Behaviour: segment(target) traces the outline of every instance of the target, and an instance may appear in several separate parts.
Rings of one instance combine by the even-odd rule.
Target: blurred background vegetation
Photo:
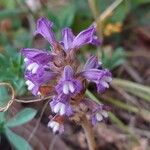
[[[98,149],[107,150],[148,150],[150,147],[150,86],[150,50],[150,0],[73,0],[0,0],[0,82],[6,82],[11,84],[15,90],[17,98],[26,99],[30,99],[34,98],[27,91],[24,79],[24,68],[23,59],[20,53],[20,49],[24,47],[46,48],[49,49],[49,44],[39,36],[33,37],[33,33],[36,21],[40,16],[44,16],[54,22],[54,30],[59,40],[61,29],[67,26],[72,28],[75,34],[79,32],[93,23],[97,23],[97,33],[99,37],[103,39],[103,43],[101,47],[96,48],[92,46],[84,46],[79,52],[79,57],[84,64],[87,57],[92,53],[97,55],[102,62],[103,66],[111,70],[114,78],[110,89],[104,95],[96,95],[94,85],[90,86],[86,95],[96,101],[100,101],[110,106],[112,111],[109,114],[109,120],[104,123],[99,124],[95,129],[95,136],[97,140],[97,145]],[[42,150],[56,149],[73,150],[77,149],[86,150],[87,146],[84,134],[80,127],[68,122],[66,132],[60,136],[54,136],[47,128],[48,115],[50,114],[49,107],[44,106],[43,101],[35,104],[27,104],[13,103],[6,113],[0,112],[0,128],[1,138],[0,149],[5,150],[10,150],[14,149],[21,150],[31,149]],[[2,85],[0,88],[0,107],[5,106],[10,99],[10,89]],[[36,109],[38,110],[36,118],[24,126],[19,126],[29,121],[36,115]],[[15,125],[12,118],[15,115]],[[26,144],[25,148],[21,146]],[[9,128],[13,128],[11,131]],[[18,113],[21,109],[22,111]]]

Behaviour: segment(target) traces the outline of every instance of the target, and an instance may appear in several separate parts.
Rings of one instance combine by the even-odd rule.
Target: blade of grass
[[[150,87],[143,85],[133,82],[126,80],[125,80],[114,78],[112,82],[112,85],[121,87],[122,88],[126,91],[138,96],[141,98],[143,98],[145,100],[150,101]]]
[[[148,101],[150,101],[150,95],[140,92],[139,92],[132,90],[133,91],[128,90],[128,92],[137,96]],[[127,91],[127,90],[126,89],[126,91]]]
[[[92,100],[99,104],[100,102],[98,98],[92,93],[88,90],[86,90],[86,95]]]
[[[126,80],[115,78],[113,78],[113,80],[112,84],[124,87],[135,89],[140,90],[146,92],[150,94],[150,87],[146,86],[136,83]]]
[[[19,9],[14,10],[4,9],[6,10],[1,10],[0,13],[0,20],[10,17],[13,17],[18,15],[22,13],[23,13],[25,12]]]
[[[126,104],[118,100],[111,98],[107,98],[109,97],[105,98],[106,101],[124,110],[129,111],[134,113],[138,113],[139,111],[139,109],[133,106],[129,105]]]
[[[118,106],[117,107],[127,111],[129,111],[133,113],[135,113],[139,115],[144,119],[147,121],[150,121],[150,112],[144,109],[140,109],[134,106],[128,105],[118,100],[112,98],[106,97],[108,98],[105,97],[104,99],[108,102],[114,105],[114,106]]]
[[[137,143],[138,143],[138,139],[137,138],[134,134],[134,133],[131,132],[128,126],[125,125],[121,120],[116,117],[117,116],[112,113],[110,112],[108,113],[110,118],[112,122],[118,125],[118,127],[128,134],[129,134],[132,139],[133,140]]]

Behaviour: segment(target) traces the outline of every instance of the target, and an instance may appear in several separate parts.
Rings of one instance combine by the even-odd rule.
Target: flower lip
[[[51,121],[47,124],[49,125],[47,126],[52,128],[53,133],[57,133],[55,132],[59,131],[60,124],[58,122],[54,121]]]
[[[81,81],[75,78],[74,77],[74,73],[72,67],[71,69],[71,65],[70,67],[69,65],[65,67],[64,70],[62,77],[56,87],[56,90],[58,94],[61,93],[66,94],[64,95],[68,95],[72,96],[70,95],[75,95],[79,93],[82,89],[82,86]]]
[[[95,114],[96,115],[92,117],[96,117],[94,118],[99,122],[106,118],[108,118],[108,113],[104,110],[102,111],[100,111]]]
[[[24,58],[24,62],[28,62],[30,60],[28,58]]]
[[[96,109],[92,111],[92,116],[91,117],[93,126],[94,125],[98,122],[100,122],[105,119],[108,118],[108,114],[107,110],[104,109],[103,104],[102,107],[99,107],[97,104],[97,108],[94,108]]]
[[[60,102],[59,102],[55,105],[54,110],[55,113],[60,113],[60,115],[64,115],[65,113],[65,106],[66,108],[65,104],[64,104]]]
[[[28,87],[28,90],[32,90],[34,87],[35,86],[34,83],[29,80],[28,80],[25,82]]]
[[[53,112],[62,116],[63,115],[71,116],[73,113],[72,108],[70,104],[70,97],[65,95],[61,95],[60,97],[60,95],[57,97],[53,97],[52,101],[50,102],[50,106]]]
[[[65,132],[64,131],[64,124],[63,126],[64,121],[64,117],[59,115],[55,115],[48,123],[48,127],[52,128],[53,133],[56,133],[54,134],[59,133]]]
[[[98,112],[95,116],[97,120],[98,121],[102,121],[103,119],[102,115],[99,113]]]
[[[72,84],[74,83],[67,81],[69,82],[64,83],[63,88],[63,93],[65,94],[69,94],[69,92],[72,93],[74,93],[75,89],[74,85]]]
[[[25,75],[26,81],[27,79],[26,84],[28,85],[28,89],[31,90],[34,95],[37,95],[39,91],[39,87],[43,84],[47,83],[48,81],[54,77],[55,77],[55,74],[47,71],[44,71],[42,75],[40,76],[37,74],[32,74],[32,72],[28,71],[26,71]],[[32,83],[34,84],[31,84]]]
[[[40,66],[36,63],[32,63],[27,66],[27,70],[31,71],[34,75],[37,71],[39,67]]]

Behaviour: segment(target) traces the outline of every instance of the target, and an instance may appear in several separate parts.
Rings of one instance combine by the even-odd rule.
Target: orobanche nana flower
[[[87,44],[92,44],[97,46],[101,44],[101,41],[97,38],[96,33],[96,29],[94,25],[93,25],[79,33],[76,37],[70,28],[64,28],[62,31],[62,36],[61,41],[57,41],[54,34],[53,29],[53,23],[46,19],[47,18],[41,17],[37,22],[36,30],[34,34],[35,35],[39,34],[45,38],[49,42],[51,46],[51,51],[28,48],[24,48],[20,51],[24,57],[25,67],[26,65],[25,77],[28,88],[34,95],[40,95],[45,96],[49,95],[53,97],[50,102],[51,109],[56,115],[49,121],[48,126],[51,127],[54,133],[58,132],[61,133],[65,130],[63,125],[66,118],[70,118],[80,111],[84,112],[88,117],[91,121],[93,125],[101,121],[108,116],[107,111],[102,104],[98,104],[86,98],[85,93],[88,83],[92,82],[96,84],[97,90],[98,93],[102,93],[108,88],[110,83],[112,79],[110,70],[104,69],[99,69],[101,64],[96,56],[91,56],[82,68],[81,67],[79,59],[77,57],[77,52],[79,48]],[[86,110],[82,107],[87,108]]]

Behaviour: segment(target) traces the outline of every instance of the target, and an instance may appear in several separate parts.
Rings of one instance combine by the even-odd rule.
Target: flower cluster
[[[101,69],[101,64],[96,56],[89,57],[87,61],[83,67],[81,67],[80,62],[77,57],[77,52],[80,47],[88,44],[92,44],[97,46],[101,44],[101,41],[97,38],[95,26],[93,25],[79,33],[76,37],[70,28],[64,28],[62,31],[62,37],[61,41],[57,41],[54,34],[53,29],[53,23],[46,19],[42,17],[37,22],[36,30],[34,35],[40,34],[50,43],[51,49],[50,51],[46,50],[41,50],[28,48],[24,48],[21,50],[26,66],[25,77],[28,88],[34,95],[50,95],[53,97],[50,102],[51,109],[56,115],[49,121],[48,126],[52,128],[53,132],[63,132],[64,128],[63,124],[66,117],[71,117],[75,115],[80,108],[79,107],[85,106],[88,108],[85,113],[87,114],[93,125],[102,120],[108,116],[106,109],[102,104],[98,104],[86,98],[85,93],[88,83],[92,82],[96,85],[98,93],[102,93],[108,88],[110,83],[112,79],[109,70],[105,69]]]

